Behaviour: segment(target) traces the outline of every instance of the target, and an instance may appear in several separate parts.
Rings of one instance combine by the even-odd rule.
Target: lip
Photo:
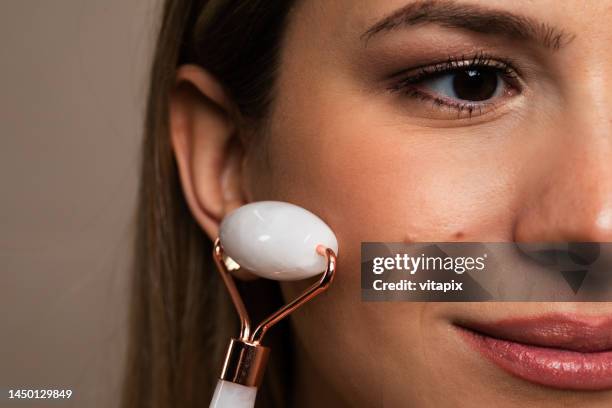
[[[554,314],[534,317],[506,319],[494,322],[463,321],[455,323],[466,342],[486,358],[514,376],[538,384],[561,389],[586,390],[603,390],[612,389],[612,316],[585,317]]]

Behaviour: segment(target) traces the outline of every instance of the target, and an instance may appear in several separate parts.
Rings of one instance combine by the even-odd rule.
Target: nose
[[[612,242],[612,115],[604,105],[594,104],[590,106],[572,110],[573,114],[566,114],[547,129],[547,142],[539,144],[536,159],[538,163],[530,166],[529,190],[526,194],[515,219],[514,238],[515,242]],[[591,101],[596,99],[586,98]]]

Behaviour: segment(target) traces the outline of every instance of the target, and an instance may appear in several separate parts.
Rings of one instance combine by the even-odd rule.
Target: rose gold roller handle
[[[299,296],[266,318],[252,331],[250,318],[224,258],[224,251],[219,238],[214,242],[213,255],[217,267],[226,286],[240,319],[241,325],[239,338],[231,339],[227,352],[221,375],[216,388],[210,408],[250,408],[254,406],[257,389],[262,380],[270,349],[260,344],[265,333],[279,321],[328,288],[334,278],[336,269],[336,254],[332,249],[319,246],[316,251],[326,257],[326,268],[319,280],[312,285]]]

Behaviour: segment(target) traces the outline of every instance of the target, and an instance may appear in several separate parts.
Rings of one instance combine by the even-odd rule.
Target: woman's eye
[[[506,86],[507,86],[497,69],[484,67],[482,68],[471,68],[440,74],[424,80],[416,86],[424,91],[432,94],[437,97],[448,98],[464,102],[480,102],[495,98],[503,94]]]
[[[431,65],[409,75],[391,85],[390,90],[409,96],[414,101],[409,105],[409,110],[412,115],[419,115],[432,118],[453,119],[471,118],[476,116],[483,115],[493,110],[521,92],[523,86],[515,70],[509,65],[494,61],[486,57],[477,57],[477,59]]]

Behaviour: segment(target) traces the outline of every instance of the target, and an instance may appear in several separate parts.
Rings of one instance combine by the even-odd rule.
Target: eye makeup
[[[386,88],[391,92],[400,94],[424,103],[430,102],[432,109],[442,110],[447,113],[455,112],[456,116],[449,119],[471,118],[485,114],[502,104],[508,99],[522,92],[523,86],[519,71],[510,60],[480,51],[471,55],[449,56],[444,61],[437,61],[401,70],[389,76],[390,85]]]

